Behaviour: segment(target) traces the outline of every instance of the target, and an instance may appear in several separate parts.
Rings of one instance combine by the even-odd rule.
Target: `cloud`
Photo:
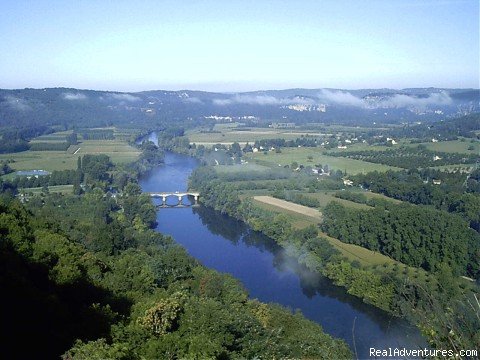
[[[431,94],[427,97],[422,97],[422,98],[410,96],[402,94],[397,94],[390,98],[381,101],[382,107],[395,107],[399,108],[404,107],[410,107],[425,108],[429,106],[440,106],[451,105],[453,101],[447,92],[443,92],[441,93],[437,93]]]
[[[21,111],[27,111],[32,110],[32,109],[24,99],[17,98],[13,96],[6,96],[5,99],[7,105],[16,110]]]
[[[62,96],[65,100],[83,100],[87,99],[87,96],[85,94],[79,93],[63,93]]]
[[[134,96],[130,94],[122,93],[110,93],[112,94],[107,94],[112,98],[118,100],[130,102],[135,102],[143,100],[139,97]]]
[[[339,91],[332,91],[323,89],[318,97],[322,101],[347,106],[352,106],[364,108],[419,108],[424,109],[430,106],[440,106],[451,105],[453,101],[448,93],[444,92],[431,94],[427,97],[420,97],[403,94],[396,94],[392,96],[388,96],[381,98],[375,98],[363,99],[355,96],[349,92]]]
[[[366,105],[362,99],[355,96],[348,92],[338,91],[332,91],[323,89],[319,95],[319,99],[323,101],[337,104],[342,105],[350,106],[363,107]]]
[[[203,104],[203,101],[196,97],[190,97],[186,98],[182,98],[183,102],[187,103],[196,104]]]
[[[291,98],[277,98],[273,96],[263,95],[238,95],[238,94],[228,99],[212,99],[213,104],[220,106],[223,106],[235,104],[262,105],[280,105],[303,104],[314,104],[315,102],[311,99],[303,98],[299,97]]]

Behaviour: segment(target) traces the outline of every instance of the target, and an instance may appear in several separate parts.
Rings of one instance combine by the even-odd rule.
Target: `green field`
[[[321,136],[320,132],[292,129],[254,128],[246,131],[242,131],[235,128],[223,126],[215,129],[216,132],[201,132],[197,130],[188,131],[186,135],[192,143],[208,145],[212,145],[217,143],[230,144],[234,142],[244,143],[248,142],[253,144],[257,140],[282,138],[288,140],[294,140],[304,135]]]
[[[55,193],[70,194],[73,192],[73,185],[58,185],[54,186],[49,186],[47,190],[51,193]],[[39,194],[45,191],[42,187],[38,187],[36,188],[25,188],[21,189],[21,192],[25,194],[29,194],[30,193],[35,194]]]
[[[40,169],[49,171],[58,170],[75,169],[77,166],[77,161],[78,157],[88,154],[105,154],[109,156],[114,163],[126,163],[135,161],[139,154],[139,150],[129,145],[126,141],[118,140],[87,140],[79,143],[78,145],[72,146],[66,151],[28,151],[16,153],[4,154],[0,154],[0,161],[11,159],[15,161],[9,164],[12,169],[17,170],[27,170]]]
[[[66,137],[71,134],[72,134],[73,130],[68,130],[70,131],[65,131],[57,132],[50,134],[43,135],[35,138],[30,141],[30,143],[63,143],[66,141]]]
[[[254,153],[246,155],[245,159],[259,163],[257,164],[275,167],[289,165],[294,161],[305,166],[313,166],[316,164],[328,165],[331,169],[345,171],[349,174],[365,173],[372,171],[386,171],[390,169],[396,170],[400,170],[399,168],[388,166],[387,165],[371,163],[359,160],[323,155],[322,152],[325,151],[321,148],[284,148],[281,153],[269,152],[266,155],[262,153]],[[312,160],[307,159],[311,156]]]
[[[479,153],[480,149],[480,141],[471,142],[470,138],[463,142],[459,140],[451,141],[421,143],[426,146],[429,150],[442,152],[453,153],[472,154]],[[467,149],[472,146],[474,148],[472,151]],[[411,146],[417,146],[421,144],[419,144],[411,144]]]
[[[357,203],[347,200],[338,198],[333,195],[338,191],[334,191],[325,191],[314,193],[301,193],[304,195],[316,199],[320,202],[320,209],[322,209],[328,205],[331,201],[335,201],[344,205],[348,207],[359,209],[368,209],[372,208],[366,205]]]

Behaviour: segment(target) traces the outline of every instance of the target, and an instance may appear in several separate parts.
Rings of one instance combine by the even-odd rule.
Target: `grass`
[[[72,146],[66,151],[28,151],[16,153],[4,154],[0,154],[0,161],[11,159],[15,161],[9,164],[12,169],[17,170],[25,170],[40,169],[50,171],[72,169],[76,169],[78,157],[88,154],[105,154],[109,156],[114,163],[126,163],[135,161],[140,153],[139,150],[129,145],[126,141],[118,140],[86,140],[74,146]],[[79,150],[75,153],[78,148]]]
[[[32,143],[62,143],[66,141],[66,137],[71,134],[72,134],[72,130],[68,130],[70,131],[65,131],[57,132],[50,134],[42,135],[30,141]]]
[[[346,200],[335,197],[334,194],[338,191],[336,190],[334,191],[325,191],[314,193],[303,193],[303,195],[316,199],[320,202],[320,208],[322,209],[328,205],[331,201],[335,201],[344,205],[351,208],[360,209],[369,209],[372,208],[364,204],[361,204]]]
[[[219,132],[203,133],[197,130],[188,131],[186,135],[189,139],[191,143],[210,145],[218,143],[230,144],[234,142],[244,143],[248,142],[253,144],[257,140],[282,138],[288,140],[293,140],[305,135],[320,136],[319,132],[304,131],[297,129],[283,129],[261,128],[255,128],[245,131],[240,131],[234,127],[216,126],[214,130]]]
[[[50,193],[54,193],[71,194],[73,191],[73,185],[58,185],[54,186],[49,186],[48,189]],[[27,194],[31,193],[35,194],[39,194],[44,192],[42,187],[39,187],[35,188],[25,188],[21,189],[21,192]]]
[[[397,170],[401,170],[398,168],[381,164],[370,163],[364,161],[339,157],[335,157],[322,154],[323,150],[322,148],[284,148],[281,153],[269,152],[265,155],[262,153],[252,153],[245,156],[246,160],[255,161],[259,164],[276,167],[280,164],[282,166],[289,165],[294,161],[305,166],[313,166],[316,164],[328,165],[330,169],[337,170],[347,171],[348,174],[367,173],[365,172],[376,171],[383,172],[390,169]],[[312,156],[312,160],[309,160],[308,156]]]
[[[312,217],[304,215],[294,211],[282,208],[253,199],[253,203],[260,208],[269,211],[278,213],[282,213],[288,215],[290,220],[291,220],[294,227],[300,229],[306,227],[310,225],[319,225],[321,221],[319,218]]]
[[[480,141],[472,142],[471,143],[470,139],[466,139],[463,143],[461,140],[447,141],[422,143],[422,145],[426,146],[428,150],[443,152],[451,153],[472,154],[478,153],[480,150]],[[473,146],[474,150],[468,150],[469,146]],[[417,146],[421,144],[411,144],[410,146]]]

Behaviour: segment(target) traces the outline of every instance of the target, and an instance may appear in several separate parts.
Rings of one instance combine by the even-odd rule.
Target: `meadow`
[[[56,185],[54,186],[48,186],[48,192],[51,193],[71,194],[73,191],[73,185]],[[43,187],[38,187],[36,188],[25,188],[21,189],[21,192],[25,194],[29,194],[31,193],[37,195],[45,192]]]
[[[433,142],[423,143],[429,150],[442,152],[453,153],[458,153],[467,154],[478,153],[480,150],[480,141],[472,141],[468,139],[464,141],[458,140],[451,141]],[[469,150],[472,146],[474,150]]]
[[[237,142],[243,145],[248,142],[252,144],[257,140],[282,138],[286,140],[294,140],[302,136],[310,135],[311,136],[319,136],[324,135],[316,131],[307,131],[296,129],[284,129],[262,128],[253,128],[244,130],[240,130],[241,128],[221,126],[222,127],[214,127],[213,132],[202,132],[198,129],[189,131],[185,134],[189,139],[191,143],[195,143],[198,145],[213,145],[218,143],[225,144],[232,144],[233,142]]]
[[[372,171],[378,171],[383,172],[391,169],[396,170],[400,170],[398,168],[381,164],[370,163],[364,161],[339,157],[335,157],[322,154],[324,150],[323,148],[283,148],[280,154],[272,151],[266,154],[259,152],[245,155],[245,160],[253,161],[259,164],[274,167],[290,165],[294,162],[306,166],[313,166],[317,164],[328,165],[330,169],[345,171],[349,174],[365,173]]]
[[[77,166],[77,161],[78,157],[90,154],[94,155],[99,154],[104,154],[109,156],[113,162],[117,164],[135,161],[141,152],[134,147],[129,145],[125,139],[116,139],[114,140],[80,140],[78,144],[70,146],[66,151],[32,151],[30,150],[18,153],[0,154],[0,162],[6,160],[14,160],[8,165],[15,170],[33,170],[33,169],[50,171],[59,170],[75,169]],[[63,142],[65,138],[70,132],[58,132],[34,138],[31,142]]]

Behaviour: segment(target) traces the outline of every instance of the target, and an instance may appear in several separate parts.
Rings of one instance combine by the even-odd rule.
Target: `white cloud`
[[[130,94],[122,93],[110,93],[112,94],[107,94],[112,98],[118,100],[130,102],[135,102],[143,100],[140,97],[134,96]]]
[[[63,93],[62,96],[65,100],[83,100],[87,99],[87,96],[85,94],[77,93]]]
[[[357,97],[348,92],[338,91],[332,91],[323,89],[319,95],[319,98],[324,101],[341,105],[361,107],[365,107],[365,102],[360,98]]]
[[[263,95],[238,95],[238,94],[228,99],[214,99],[213,104],[221,106],[236,104],[262,105],[279,105],[302,104],[312,104],[316,103],[313,100],[304,98],[297,97],[293,98],[277,98],[273,96]]]
[[[427,97],[419,97],[403,94],[398,94],[375,101],[363,99],[355,96],[349,92],[339,91],[322,90],[319,96],[320,100],[340,105],[360,107],[377,108],[425,108],[429,106],[440,106],[449,105],[453,102],[448,93],[444,92],[431,94]]]
[[[399,107],[397,108],[406,107],[412,107],[425,108],[431,105],[448,105],[452,104],[452,100],[448,93],[443,92],[441,93],[437,93],[431,94],[427,97],[423,98],[415,97],[410,96],[401,94],[397,94],[390,98],[382,101],[381,104],[385,107]]]
[[[5,98],[7,105],[16,110],[23,111],[27,111],[32,109],[24,99],[17,98],[13,96],[6,96]]]
[[[203,101],[196,97],[189,97],[187,98],[183,98],[182,101],[184,101],[186,103],[199,104],[203,104]]]

